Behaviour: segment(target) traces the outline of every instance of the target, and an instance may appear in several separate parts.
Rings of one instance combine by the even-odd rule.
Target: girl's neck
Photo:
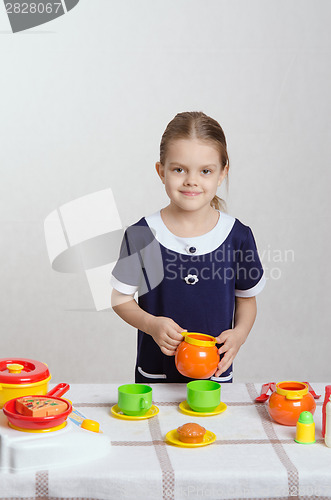
[[[209,232],[216,226],[219,218],[219,212],[210,206],[205,209],[197,211],[186,211],[179,209],[171,204],[160,211],[161,217],[164,223],[171,233],[179,237],[193,237],[200,236]]]

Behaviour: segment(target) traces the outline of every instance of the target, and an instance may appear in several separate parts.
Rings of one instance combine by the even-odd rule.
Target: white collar
[[[235,222],[235,218],[223,212],[220,212],[219,220],[212,230],[200,236],[192,237],[180,237],[173,234],[164,223],[159,210],[153,214],[145,217],[145,219],[149,227],[155,231],[155,237],[157,241],[165,247],[178,253],[188,255],[201,255],[209,253],[217,249],[225,240],[229,234]],[[188,249],[196,248],[195,252]]]

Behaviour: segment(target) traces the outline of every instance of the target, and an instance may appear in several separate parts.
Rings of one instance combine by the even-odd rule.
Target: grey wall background
[[[268,279],[267,286],[258,299],[258,318],[246,344],[242,348],[235,362],[235,381],[277,381],[289,379],[330,382],[330,230],[331,42],[329,23],[331,8],[330,1],[284,0],[270,1],[260,0],[82,0],[74,10],[51,23],[15,35],[11,33],[4,6],[0,5],[1,84],[0,157],[1,172],[0,191],[1,257],[0,328],[1,340],[0,357],[21,356],[48,362],[54,381],[81,382],[133,381],[135,354],[135,332],[111,311],[95,312],[85,275],[54,273],[49,263],[44,240],[43,223],[46,216],[62,203],[111,186],[123,222],[126,226],[166,205],[168,200],[154,170],[160,139],[167,122],[180,110],[201,110],[219,120],[227,136],[231,165],[229,190],[226,194],[228,212],[253,228]]]

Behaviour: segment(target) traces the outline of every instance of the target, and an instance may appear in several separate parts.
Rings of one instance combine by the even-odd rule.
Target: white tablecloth
[[[311,383],[315,390],[321,394],[314,417],[316,428],[316,443],[311,445],[301,445],[294,442],[295,427],[282,426],[270,421],[265,404],[254,404],[254,398],[260,393],[261,384],[222,384],[222,401],[227,404],[227,410],[220,415],[209,417],[191,417],[180,412],[178,404],[186,399],[186,386],[179,384],[153,384],[153,401],[160,410],[157,416],[143,421],[129,421],[117,419],[110,414],[110,409],[117,401],[117,388],[119,384],[85,385],[73,384],[66,397],[72,400],[74,406],[88,418],[98,421],[104,434],[109,436],[111,443],[108,456],[101,460],[88,461],[84,464],[63,468],[47,468],[21,473],[1,472],[0,477],[0,499],[92,499],[96,500],[117,499],[148,500],[167,499],[205,499],[302,498],[331,498],[331,448],[326,447],[321,435],[321,413],[325,383]],[[209,446],[193,449],[176,447],[165,443],[164,439],[166,432],[193,420],[216,434],[218,440]]]

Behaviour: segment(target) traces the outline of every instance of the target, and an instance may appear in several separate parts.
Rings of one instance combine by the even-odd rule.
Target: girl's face
[[[184,210],[194,211],[202,208],[208,206],[215,195],[218,187],[226,176],[228,171],[227,166],[222,169],[218,151],[214,146],[201,141],[197,139],[181,139],[173,142],[169,145],[165,165],[163,165],[159,162],[156,163],[156,169],[162,181],[165,185],[166,191],[172,203]]]

